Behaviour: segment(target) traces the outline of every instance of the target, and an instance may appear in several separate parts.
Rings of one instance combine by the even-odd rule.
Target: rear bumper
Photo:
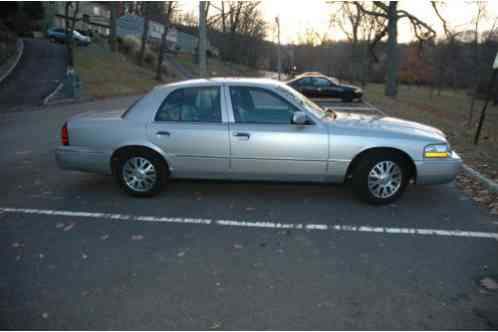
[[[110,153],[97,152],[84,148],[67,146],[61,146],[55,150],[55,158],[58,165],[61,169],[106,174],[111,174],[111,157]]]
[[[417,170],[417,178],[416,183],[424,185],[441,184],[448,183],[454,180],[463,163],[461,158],[456,152],[452,152],[450,157],[446,159],[442,160],[427,160],[415,162]]]

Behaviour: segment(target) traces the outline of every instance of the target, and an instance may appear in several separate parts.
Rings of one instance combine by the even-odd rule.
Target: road
[[[46,40],[42,39],[24,39],[24,52],[18,64],[11,74],[0,85],[0,113],[19,110],[27,106],[38,106],[42,103],[43,99],[55,89],[60,81],[64,78],[66,61],[66,53],[63,45],[50,43]]]
[[[398,203],[384,207],[371,207],[357,201],[348,186],[207,181],[173,181],[158,198],[136,199],[121,193],[111,177],[57,170],[52,153],[59,141],[58,132],[65,118],[81,111],[126,107],[134,98],[117,99],[49,108],[42,112],[17,112],[0,115],[0,163],[3,167],[0,197],[0,328],[5,329],[414,329],[498,329],[498,292],[479,287],[481,278],[498,278],[497,240],[485,236],[498,234],[498,223],[452,185],[429,187],[410,187]]]

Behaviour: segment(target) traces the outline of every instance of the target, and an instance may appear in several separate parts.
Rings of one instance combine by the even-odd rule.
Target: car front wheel
[[[152,154],[143,152],[134,152],[126,155],[119,159],[115,171],[115,175],[121,187],[128,193],[134,196],[141,197],[148,197],[156,195],[160,192],[162,184],[165,180],[166,174],[164,165],[159,158]]]
[[[409,167],[404,159],[393,153],[379,153],[365,156],[361,161],[354,171],[353,176],[353,188],[356,194],[363,200],[371,204],[378,205],[388,204],[398,199],[404,191],[409,179]]]

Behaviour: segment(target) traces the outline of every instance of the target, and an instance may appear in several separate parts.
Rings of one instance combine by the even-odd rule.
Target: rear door
[[[262,180],[321,181],[325,177],[328,154],[328,128],[320,122],[311,119],[307,125],[296,125],[291,123],[292,114],[300,109],[272,90],[258,87],[242,86],[229,86],[227,93],[234,120],[230,125],[231,172],[235,177]]]
[[[332,83],[328,80],[324,78],[320,77],[314,77],[313,80],[313,84],[317,92],[317,96],[319,97],[326,98],[330,98],[337,97],[337,91],[333,88]]]
[[[312,78],[310,77],[305,77],[300,79],[296,82],[296,84],[297,90],[306,96],[311,97],[316,97],[316,90],[313,84]]]
[[[228,126],[221,96],[221,86],[203,86],[195,87],[179,88],[168,94],[157,111],[154,120],[148,127],[148,136],[151,141],[162,148],[166,152],[174,177],[219,178],[223,178],[229,170],[229,149]]]

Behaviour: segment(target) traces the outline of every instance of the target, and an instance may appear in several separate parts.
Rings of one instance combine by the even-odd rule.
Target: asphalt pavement
[[[0,113],[16,111],[29,107],[37,106],[41,105],[43,99],[53,91],[64,77],[65,73],[66,59],[66,51],[63,45],[50,43],[47,39],[24,39],[24,52],[18,64],[12,72],[0,85]]]
[[[132,198],[122,193],[111,177],[58,170],[52,153],[59,143],[59,128],[67,117],[83,111],[126,107],[136,98],[130,97],[0,115],[0,163],[3,167],[0,197],[0,328],[9,329],[327,329],[498,329],[498,292],[481,287],[480,282],[485,277],[498,279],[498,241],[484,236],[498,234],[498,222],[451,184],[431,187],[410,187],[399,202],[385,207],[368,206],[355,199],[348,185],[335,185],[181,180],[171,182],[159,196],[151,199]]]

